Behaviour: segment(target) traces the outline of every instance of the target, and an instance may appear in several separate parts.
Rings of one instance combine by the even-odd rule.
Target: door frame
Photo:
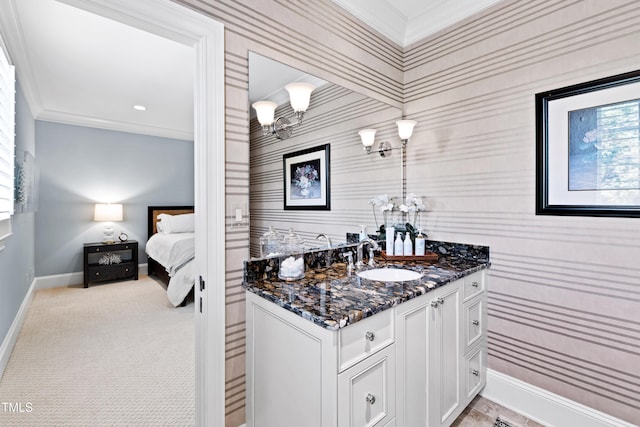
[[[225,426],[225,341],[225,204],[224,53],[224,24],[169,0],[57,0],[70,5],[192,47],[195,53],[194,106],[194,167],[196,239],[196,276],[202,278],[205,284],[203,289],[196,279],[195,294],[195,392],[196,426]]]

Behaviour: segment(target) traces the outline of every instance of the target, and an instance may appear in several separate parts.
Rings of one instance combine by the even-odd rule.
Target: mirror
[[[403,117],[400,109],[304,72],[272,59],[249,52],[249,107],[251,111],[250,136],[250,221],[251,257],[260,256],[259,239],[272,226],[283,234],[292,227],[304,239],[306,248],[322,247],[327,240],[317,237],[321,232],[330,237],[334,245],[345,242],[347,233],[358,233],[364,225],[368,234],[375,234],[383,219],[380,212],[374,213],[370,200],[381,194],[387,194],[399,204],[402,193],[402,157],[397,149],[383,157],[375,151],[368,155],[364,149],[358,131],[367,128],[377,128],[376,143],[387,140],[398,146],[397,121]],[[292,173],[287,174],[284,159],[300,151],[313,149],[329,144],[325,168],[320,167],[317,175],[326,177],[329,209],[313,208],[313,200],[306,204],[303,199],[298,206],[284,206],[294,193],[291,189],[296,181]],[[295,122],[295,113],[291,107],[285,85],[302,81],[314,84],[310,102],[301,124],[292,126],[289,139],[279,139],[270,133],[265,135],[251,105],[256,101],[267,100],[277,103],[275,118],[282,116]],[[287,183],[290,191],[287,195]]]

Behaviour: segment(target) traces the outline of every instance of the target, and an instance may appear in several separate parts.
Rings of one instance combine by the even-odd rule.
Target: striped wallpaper
[[[419,121],[408,151],[407,189],[426,196],[432,209],[427,216],[427,229],[432,238],[490,245],[492,266],[489,275],[489,367],[627,421],[640,425],[640,260],[640,224],[637,219],[535,216],[535,97],[536,93],[640,68],[640,4],[636,1],[507,1],[456,26],[405,49],[405,107],[408,117]]]
[[[226,50],[227,204],[249,204],[252,227],[243,229],[227,228],[227,425],[235,427],[244,421],[244,298],[241,286],[242,262],[257,251],[257,240],[268,225],[296,227],[309,242],[322,230],[338,240],[364,222],[371,232],[375,224],[367,200],[379,193],[401,194],[399,152],[386,159],[363,153],[356,131],[364,127],[378,127],[379,139],[397,143],[394,121],[403,113],[419,122],[406,152],[406,189],[427,198],[429,210],[423,221],[431,238],[490,245],[492,262],[489,290],[489,367],[632,423],[640,424],[640,267],[638,219],[535,216],[535,93],[640,68],[640,3],[634,0],[507,0],[457,25],[402,50],[327,0],[252,0],[246,1],[174,0],[225,23]],[[288,141],[278,142],[263,136],[255,123],[250,123],[247,95],[249,50],[334,83],[314,93],[304,125]],[[331,143],[332,211],[282,211],[282,154],[326,143]]]
[[[230,216],[227,225],[226,314],[226,427],[236,427],[244,422],[245,382],[245,333],[244,292],[241,286],[243,261],[249,258],[251,245],[256,250],[257,240],[269,224],[283,229],[293,226],[310,242],[319,231],[327,232],[337,242],[348,231],[356,231],[363,220],[372,230],[375,226],[368,199],[387,188],[400,190],[400,162],[397,153],[388,159],[363,153],[357,130],[375,125],[381,136],[390,139],[395,132],[394,121],[400,117],[403,98],[403,53],[401,48],[373,32],[329,0],[246,0],[242,1],[194,0],[174,0],[225,24],[226,116],[226,206],[249,205],[251,210],[251,231],[232,227]],[[255,124],[249,124],[248,85],[248,58],[249,50],[271,58],[333,83],[314,94],[304,125],[294,131],[294,136],[283,143],[263,137]],[[326,143],[331,143],[332,211],[282,211],[282,154]],[[250,153],[250,134],[255,144]]]

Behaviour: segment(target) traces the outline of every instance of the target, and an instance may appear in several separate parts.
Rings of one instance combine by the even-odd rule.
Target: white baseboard
[[[583,427],[636,427],[636,426],[599,411],[532,385],[490,369],[487,369],[487,383],[481,394],[482,396],[548,427],[578,426]]]
[[[83,272],[76,272],[70,273],[36,277],[36,289],[44,289],[69,286],[74,285],[82,285],[84,281]],[[148,271],[148,264],[139,264],[139,275],[147,275]]]
[[[60,287],[64,287],[72,285],[82,285],[84,280],[83,272],[75,272],[73,273],[69,273],[45,276],[40,276],[35,278],[36,284],[36,289],[44,289]]]
[[[36,282],[34,279],[31,283],[15,317],[0,347],[0,379],[2,377],[12,352],[14,348],[25,319],[32,300],[34,292],[36,288]]]

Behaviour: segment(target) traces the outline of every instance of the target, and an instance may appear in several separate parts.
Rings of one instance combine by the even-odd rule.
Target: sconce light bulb
[[[296,82],[288,84],[284,87],[288,92],[290,97],[290,101],[292,109],[297,113],[306,111],[309,105],[311,92],[315,89],[315,86],[309,83],[303,82]]]
[[[256,110],[257,118],[260,123],[263,127],[272,125],[274,121],[275,108],[276,109],[278,105],[274,102],[268,101],[259,101],[252,104],[252,107]]]
[[[398,131],[399,137],[402,141],[404,145],[412,136],[414,126],[417,124],[417,121],[411,120],[400,120],[395,122],[398,127]]]
[[[376,131],[376,129],[363,129],[358,132],[361,138],[362,143],[365,148],[369,148],[369,153],[371,147],[374,143]]]

